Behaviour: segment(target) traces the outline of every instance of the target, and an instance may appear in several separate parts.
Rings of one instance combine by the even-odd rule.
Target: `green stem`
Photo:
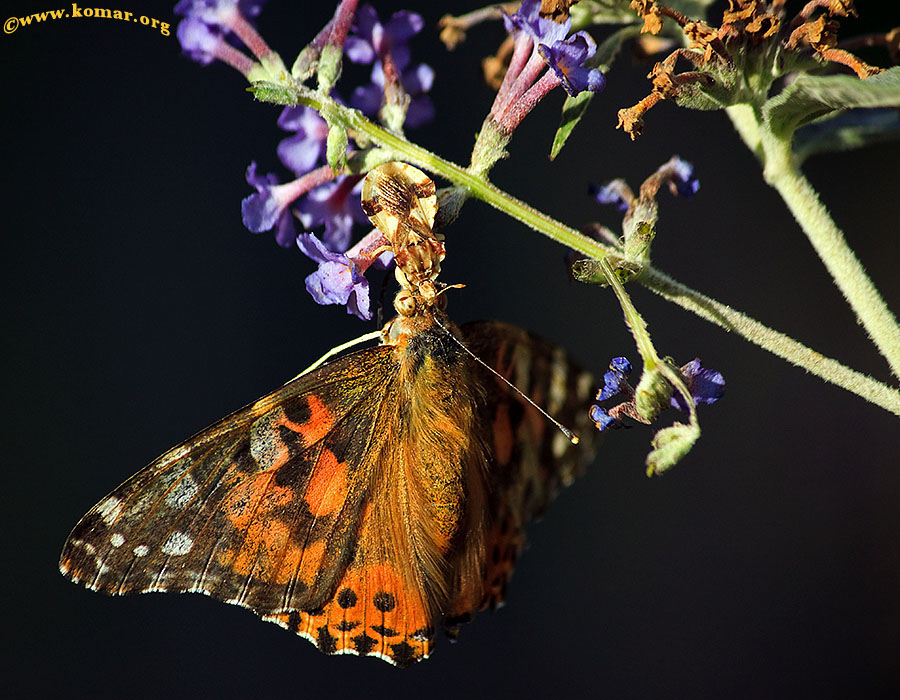
[[[647,267],[636,280],[670,301],[725,329],[736,333],[757,345],[821,378],[900,416],[900,392],[818,353],[753,319],[676,281],[652,267]],[[395,152],[398,158],[421,167],[446,179],[455,185],[467,188],[470,194],[552,239],[593,259],[603,259],[612,249],[584,235],[497,188],[482,177],[442,158],[369,121],[358,112],[336,104],[337,110],[346,126],[359,132],[385,148]],[[321,110],[322,98],[301,94],[297,101]]]
[[[739,109],[730,107],[728,113],[744,141],[763,160],[765,180],[778,192],[807,236],[828,271],[880,352],[887,360],[894,375],[900,378],[900,326],[867,274],[811,185],[797,167],[791,151],[790,140],[777,137],[750,107],[743,106]]]
[[[846,367],[836,360],[824,356],[787,336],[724,304],[708,297],[676,281],[658,270],[650,268],[644,271],[639,280],[645,286],[667,299],[728,331],[736,333],[753,343],[779,357],[896,415],[900,416],[900,392],[866,375]]]
[[[615,294],[622,308],[627,326],[631,331],[636,343],[637,348],[646,370],[653,371],[660,362],[658,355],[650,337],[646,323],[636,309],[631,301],[630,297],[613,269],[608,257],[600,259],[600,266],[608,283]]]

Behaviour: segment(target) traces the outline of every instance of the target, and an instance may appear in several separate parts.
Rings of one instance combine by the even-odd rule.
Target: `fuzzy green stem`
[[[623,311],[626,323],[632,333],[646,370],[653,371],[660,362],[658,354],[652,342],[645,322],[631,301],[630,297],[614,271],[607,256],[600,261],[600,266],[608,283],[615,294]]]
[[[670,301],[727,330],[738,334],[762,348],[900,417],[900,392],[818,353],[753,319],[676,281],[652,267],[647,267],[636,280]],[[336,104],[336,113],[346,126],[363,134],[386,149],[395,153],[395,157],[419,166],[446,179],[455,185],[465,187],[472,195],[550,238],[593,259],[602,259],[613,249],[586,236],[495,187],[482,177],[444,159],[369,121],[358,112]],[[304,93],[298,96],[298,102],[317,109],[322,109],[322,97]]]
[[[791,151],[790,140],[777,137],[750,107],[745,106],[740,109],[729,108],[728,113],[742,138],[763,162],[765,179],[779,194],[808,238],[828,271],[880,352],[886,359],[894,375],[900,378],[900,326],[867,274],[810,183],[797,167]]]

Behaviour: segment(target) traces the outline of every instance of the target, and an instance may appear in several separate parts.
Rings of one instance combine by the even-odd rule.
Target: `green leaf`
[[[595,94],[589,91],[585,91],[573,97],[567,96],[563,106],[559,127],[554,137],[549,159],[554,160],[565,144],[571,133],[586,111]],[[623,45],[628,40],[640,34],[639,26],[633,25],[622,28],[615,32],[600,44],[595,54],[585,65],[590,68],[598,68],[601,72],[606,73]]]
[[[569,136],[584,114],[594,95],[591,91],[585,91],[573,97],[567,96],[563,106],[560,123],[554,138],[549,157],[551,161],[555,159],[565,144]]]
[[[792,145],[798,164],[810,156],[816,154],[854,149],[885,142],[900,140],[900,113],[894,108],[878,108],[853,110],[821,122],[816,122],[802,127],[796,132]]]
[[[629,10],[630,0],[583,0],[569,8],[572,21],[572,30],[577,31],[592,25],[607,24],[620,24],[638,22],[635,12]]]
[[[775,135],[784,139],[789,138],[797,128],[814,121],[853,108],[895,107],[900,105],[900,67],[895,67],[864,80],[846,75],[824,76],[801,76],[779,94],[767,101],[763,106],[763,117]]]
[[[258,100],[281,105],[287,105],[294,106],[298,104],[298,97],[297,93],[289,88],[279,84],[266,81],[256,81],[247,88]]]

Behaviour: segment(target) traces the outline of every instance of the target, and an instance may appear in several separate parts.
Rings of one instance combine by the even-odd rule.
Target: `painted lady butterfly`
[[[495,322],[470,323],[458,328],[447,319],[437,278],[445,246],[431,229],[437,207],[433,181],[409,165],[389,163],[370,172],[363,189],[364,209],[391,243],[401,289],[394,304],[399,314],[382,329],[382,345],[347,354],[297,378],[174,447],[109,494],[83,517],[67,539],[59,564],[63,575],[94,590],[115,594],[162,591],[202,593],[241,606],[312,641],[324,653],[372,655],[402,667],[430,655],[437,624],[452,633],[475,612],[500,602],[523,541],[524,523],[541,512],[558,487],[569,483],[592,455],[592,429],[582,430],[584,441],[577,446],[468,353],[466,347],[562,421],[582,429],[590,425],[585,407],[592,388],[591,376],[577,369],[560,349],[515,327]]]

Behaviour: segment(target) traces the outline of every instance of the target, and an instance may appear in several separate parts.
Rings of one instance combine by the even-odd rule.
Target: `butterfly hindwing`
[[[525,540],[524,528],[528,521],[541,515],[560,487],[570,484],[593,458],[595,447],[595,432],[585,409],[593,388],[593,377],[574,363],[561,348],[517,327],[499,322],[484,321],[464,324],[461,329],[467,347],[554,417],[579,435],[581,440],[576,446],[532,406],[484,367],[477,367],[478,380],[486,389],[479,411],[490,458],[487,530],[483,546],[483,579],[480,591],[461,578],[447,622],[451,629],[455,623],[469,619],[474,612],[487,606],[494,607],[504,599],[506,585]]]

